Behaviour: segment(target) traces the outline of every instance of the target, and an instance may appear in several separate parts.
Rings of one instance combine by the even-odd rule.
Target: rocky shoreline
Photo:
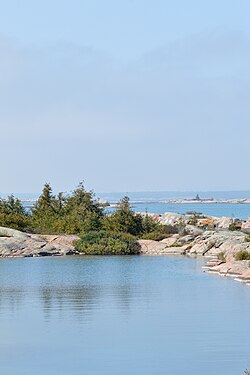
[[[140,248],[140,254],[146,256],[159,256],[168,255],[198,257],[205,257],[207,261],[206,265],[203,267],[206,272],[217,273],[223,276],[233,277],[237,280],[250,285],[250,260],[235,260],[235,255],[241,251],[246,251],[250,252],[250,242],[246,242],[246,234],[241,231],[231,231],[225,228],[219,228],[211,230],[205,230],[199,227],[185,223],[185,230],[183,234],[172,234],[160,241],[156,241],[143,239],[138,241]],[[74,248],[74,243],[80,237],[71,235],[48,235],[30,234],[3,227],[0,227],[0,258],[34,257],[55,256],[80,255]],[[162,222],[171,222],[171,224],[180,219],[179,215],[169,214],[165,214],[162,218]]]
[[[73,255],[76,253],[74,249],[74,241],[78,239],[78,236],[66,235],[46,235],[30,234],[21,232],[10,228],[0,227],[0,257],[3,258],[28,257],[58,256]]]
[[[222,218],[203,216],[203,218],[196,218],[196,225],[188,224],[193,220],[194,216],[186,214],[186,215],[171,213],[166,213],[161,215],[153,215],[159,222],[165,225],[176,225],[181,222],[185,229],[185,235],[175,234],[166,239],[159,241],[140,240],[141,252],[144,255],[183,255],[192,257],[197,256],[206,258],[208,263],[203,267],[206,272],[213,273],[217,273],[223,276],[233,277],[238,281],[243,282],[250,286],[250,260],[244,260],[237,261],[235,257],[239,252],[244,251],[250,252],[250,242],[246,242],[246,237],[250,232],[250,218],[244,221],[233,218],[222,217]],[[229,230],[233,227],[238,230]]]
[[[238,261],[235,260],[235,255],[240,251],[250,251],[250,243],[245,241],[246,234],[237,232],[231,232],[227,230],[221,231],[207,231],[197,234],[197,227],[187,226],[189,234],[182,236],[175,234],[161,241],[141,240],[139,241],[141,248],[141,254],[150,256],[154,255],[157,256],[170,255],[196,257],[204,257],[207,259],[207,263],[203,268],[206,272],[217,273],[223,276],[233,277],[238,281],[240,281],[250,285],[250,261],[246,260]],[[220,260],[221,255],[223,255],[224,260]]]

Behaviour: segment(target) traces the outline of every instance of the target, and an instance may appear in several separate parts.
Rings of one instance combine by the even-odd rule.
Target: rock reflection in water
[[[200,261],[186,258],[162,257],[118,257],[74,258],[8,260],[0,262],[0,373],[6,375],[58,375],[80,375],[84,374],[107,375],[161,375],[165,374],[178,375],[209,375],[213,374],[234,375],[249,365],[249,339],[250,289],[231,280],[202,273]]]
[[[43,307],[44,315],[48,318],[55,312],[60,312],[60,316],[63,317],[63,313],[67,313],[67,311],[72,311],[79,317],[83,317],[84,314],[89,315],[92,309],[96,307],[97,301],[100,297],[100,292],[97,288],[93,287],[77,287],[72,287],[67,288],[63,287],[45,287],[40,290],[40,297]]]
[[[25,297],[25,293],[23,289],[10,287],[8,288],[4,288],[4,289],[0,287],[0,315],[2,311],[2,310],[6,310],[10,312],[13,312],[19,309],[22,304]]]

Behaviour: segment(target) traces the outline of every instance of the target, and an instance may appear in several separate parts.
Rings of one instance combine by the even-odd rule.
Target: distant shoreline
[[[211,198],[197,199],[191,199],[185,198],[187,199],[182,199],[150,200],[130,200],[131,204],[186,204],[250,204],[250,198],[227,199],[215,199]],[[107,201],[100,201],[100,203],[105,204],[107,203],[107,208],[116,208],[118,204],[118,201],[111,201],[110,203]],[[38,199],[32,198],[21,198],[20,201],[22,202],[26,202],[31,204],[35,204],[36,203]]]
[[[163,203],[179,204],[190,203],[194,204],[194,203],[217,204],[250,204],[250,198],[244,199],[240,198],[242,199],[185,199],[169,200],[160,201]]]
[[[135,204],[187,204],[250,204],[250,198],[245,199],[241,198],[239,199],[202,199],[198,200],[194,199],[178,199],[158,200],[151,201],[145,200],[132,200],[130,201],[132,205]],[[111,202],[109,208],[113,208],[117,207],[118,202]]]

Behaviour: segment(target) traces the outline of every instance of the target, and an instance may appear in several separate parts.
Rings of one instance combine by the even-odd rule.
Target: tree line
[[[116,210],[108,213],[96,199],[93,191],[87,191],[81,182],[71,194],[60,193],[57,195],[54,194],[50,184],[46,183],[38,200],[30,210],[26,210],[19,199],[12,195],[5,199],[0,199],[0,225],[11,228],[31,233],[50,234],[72,234],[77,235],[81,238],[76,244],[76,248],[81,252],[88,254],[112,254],[116,253],[129,254],[138,252],[137,239],[142,237],[152,239],[161,238],[176,229],[161,225],[150,216],[136,213],[131,208],[128,197],[121,198]]]

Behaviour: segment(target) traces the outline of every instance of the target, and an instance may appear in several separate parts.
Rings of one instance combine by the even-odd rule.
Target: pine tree
[[[103,210],[95,199],[93,191],[86,191],[82,181],[78,186],[73,192],[71,196],[67,197],[65,201],[65,232],[72,234],[77,234],[87,232],[91,230],[97,230],[101,228],[101,219],[103,216]]]
[[[31,220],[30,216],[23,206],[20,200],[15,198],[12,194],[6,199],[0,199],[0,226],[10,227],[11,228],[19,230],[26,231],[30,230],[31,224]]]
[[[136,236],[143,233],[143,220],[141,215],[135,213],[132,209],[129,202],[129,197],[125,196],[120,201],[118,204],[117,210],[112,214],[105,220],[104,225],[105,229],[109,231],[120,232],[128,233]]]
[[[57,209],[56,211],[57,205],[57,201],[54,195],[51,187],[49,183],[45,183],[42,193],[39,198],[32,210],[32,217],[33,223],[35,230],[41,233],[54,233],[57,226],[56,224],[58,216]]]
[[[150,233],[157,230],[159,226],[159,225],[156,220],[149,216],[147,211],[146,210],[146,214],[143,218],[143,233]]]

